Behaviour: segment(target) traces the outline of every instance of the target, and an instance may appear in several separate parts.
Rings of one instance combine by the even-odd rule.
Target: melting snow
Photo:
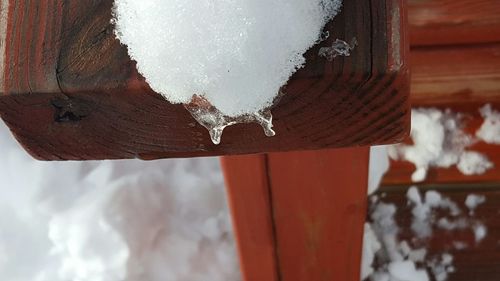
[[[216,110],[209,110],[205,107],[200,107],[203,115],[216,113],[213,119],[225,121],[215,125],[221,133],[224,126],[232,125],[226,119],[240,116],[255,117],[270,107],[284,85],[288,82],[290,76],[305,64],[304,53],[322,39],[323,26],[338,13],[342,0],[277,0],[273,1],[255,0],[229,0],[223,1],[201,0],[151,0],[147,1],[127,0],[115,0],[115,15],[116,35],[123,44],[127,45],[129,54],[137,63],[138,71],[145,77],[151,88],[162,95],[170,102],[189,104],[196,96],[209,102]],[[212,137],[217,136],[217,132],[212,132]],[[342,50],[349,52],[349,48]]]

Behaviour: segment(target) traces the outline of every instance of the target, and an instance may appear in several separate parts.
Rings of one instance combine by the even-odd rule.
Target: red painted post
[[[222,160],[241,260],[244,278],[248,281],[269,280],[295,281],[346,280],[359,281],[363,228],[366,212],[366,195],[369,153],[368,148],[351,148],[345,149],[281,153],[262,155],[225,157]]]

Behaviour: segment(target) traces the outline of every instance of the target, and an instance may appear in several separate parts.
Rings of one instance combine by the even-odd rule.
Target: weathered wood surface
[[[329,280],[359,281],[363,230],[366,215],[369,149],[366,147],[303,152],[273,153],[265,155],[237,156],[224,157],[222,161],[224,169],[228,194],[244,280],[316,281]]]
[[[485,184],[423,185],[419,186],[423,192],[430,189],[438,191],[458,204],[463,211],[469,211],[464,204],[467,195],[472,193],[486,196],[486,202],[478,206],[473,217],[483,223],[488,228],[487,236],[480,243],[475,243],[474,233],[470,229],[450,231],[435,229],[431,238],[423,244],[428,248],[428,256],[450,253],[454,256],[453,263],[456,271],[448,277],[447,281],[495,281],[499,280],[500,270],[500,182]],[[400,238],[410,240],[414,237],[411,230],[411,223],[412,217],[411,208],[407,203],[406,196],[407,186],[392,186],[382,187],[377,194],[386,194],[382,201],[396,204],[398,211],[395,218],[401,228]],[[453,247],[453,241],[463,241],[469,246],[465,249],[459,251]]]
[[[52,0],[35,1],[19,0],[0,0],[3,6],[2,19],[8,23],[0,32],[0,49],[3,60],[3,72],[0,76],[0,115],[26,149],[36,158],[49,160],[72,159],[160,158],[200,156],[314,149],[396,142],[402,140],[409,130],[407,43],[404,27],[406,21],[405,8],[402,0],[387,0],[375,1],[355,0],[345,1],[343,11],[327,28],[331,34],[328,40],[313,48],[306,54],[307,66],[294,75],[285,90],[286,94],[272,110],[277,137],[266,138],[258,125],[238,125],[225,129],[220,146],[213,145],[205,128],[197,124],[182,105],[172,105],[151,90],[137,72],[124,47],[114,38],[111,20],[112,0],[86,0],[74,1]],[[339,57],[331,63],[317,56],[319,47],[328,45],[337,38],[349,41],[356,37],[357,44],[350,57]]]
[[[412,46],[452,44],[472,44],[494,42],[500,41],[500,1],[496,0],[408,0],[409,15],[410,39]]]

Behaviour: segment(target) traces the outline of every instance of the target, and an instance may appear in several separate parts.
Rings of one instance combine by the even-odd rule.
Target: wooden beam
[[[220,158],[225,177],[227,195],[232,218],[234,232],[238,247],[242,275],[246,281],[259,280],[280,281],[279,277],[277,253],[272,212],[272,205],[267,166],[267,155],[253,155],[226,157]]]
[[[302,152],[276,153],[257,156],[235,156],[222,158],[230,202],[245,280],[315,281],[334,280],[359,281],[363,228],[366,214],[369,148],[344,149]],[[274,270],[269,266],[275,266]]]
[[[479,108],[487,103],[491,104],[494,109],[500,110],[500,58],[498,54],[500,49],[500,43],[460,46],[425,47],[412,49],[410,57],[412,63],[411,100],[414,107],[431,107],[443,109],[448,109],[465,114],[465,132],[474,135],[484,121],[479,112]],[[478,142],[469,148],[484,154],[494,163],[495,167],[483,174],[479,175],[466,176],[462,174],[454,167],[446,169],[442,168],[430,168],[425,183],[432,183],[436,184],[466,182],[500,182],[500,146],[487,144],[483,142]],[[391,167],[383,180],[383,185],[398,185],[411,183],[411,175],[415,168],[413,164],[403,161],[391,161]]]
[[[500,1],[496,0],[408,0],[409,14],[410,40],[412,46],[467,44],[489,43],[500,41]]]
[[[483,104],[487,102],[500,102],[500,58],[499,53],[500,47],[500,43],[462,46],[414,48],[410,55],[412,75],[411,84],[411,99],[413,106],[461,105],[462,106]]]
[[[145,159],[255,153],[273,151],[286,151],[389,143],[402,140],[409,131],[409,105],[408,101],[409,71],[407,63],[406,16],[403,0],[385,0],[375,1],[355,0],[345,1],[342,12],[326,27],[331,37],[306,53],[307,65],[295,74],[285,88],[286,94],[272,110],[277,137],[267,138],[258,125],[238,125],[227,128],[218,147],[212,144],[207,131],[192,118],[181,105],[173,105],[151,90],[137,71],[126,50],[114,37],[111,19],[112,0],[87,0],[75,1],[53,0],[34,1],[22,0],[0,0],[9,4],[4,39],[0,44],[5,46],[2,77],[3,87],[0,91],[0,115],[26,149],[36,158],[48,160],[62,160],[138,158]],[[331,45],[337,37],[350,42],[355,37],[357,44],[350,57],[339,57],[331,63],[318,55],[319,48]]]

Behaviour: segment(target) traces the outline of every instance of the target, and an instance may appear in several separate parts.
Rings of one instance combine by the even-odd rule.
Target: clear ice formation
[[[212,142],[216,145],[220,144],[223,131],[226,127],[240,123],[257,123],[262,126],[263,129],[266,136],[271,137],[275,135],[275,131],[271,128],[273,127],[272,120],[272,115],[270,109],[265,109],[251,114],[247,114],[235,117],[225,115],[205,99],[195,96],[190,104],[183,104],[197,122],[208,130]]]
[[[350,53],[354,48],[357,44],[357,41],[354,37],[350,44],[345,41],[338,39],[337,39],[333,42],[331,47],[321,47],[318,53],[319,56],[324,57],[329,61],[333,61],[334,58],[338,56],[350,56]]]

